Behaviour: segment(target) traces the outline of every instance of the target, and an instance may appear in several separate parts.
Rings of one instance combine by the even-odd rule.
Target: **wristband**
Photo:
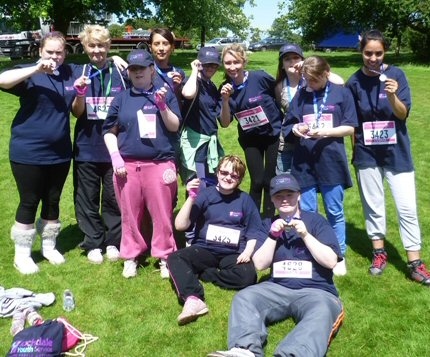
[[[164,102],[156,102],[156,104],[157,108],[161,111],[163,111],[167,110],[167,104]]]
[[[81,87],[74,85],[74,88],[77,94],[77,97],[85,97],[87,92],[88,88],[87,86]]]
[[[125,166],[125,164],[123,159],[118,151],[115,151],[110,154],[112,162],[113,167],[116,169],[121,168]]]
[[[155,103],[157,107],[160,111],[164,111],[167,110],[167,105],[165,101],[165,98],[161,96],[161,95],[156,92],[155,95]]]
[[[193,188],[189,190],[188,189],[188,194],[190,198],[195,199],[198,195],[199,189],[197,188]]]
[[[277,241],[279,237],[279,236],[272,235],[274,234],[271,232],[269,232],[268,237],[273,240]]]

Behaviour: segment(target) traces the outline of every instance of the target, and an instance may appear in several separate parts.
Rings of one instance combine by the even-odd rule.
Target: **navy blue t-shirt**
[[[113,100],[109,109],[108,114],[103,126],[103,135],[110,131],[113,127],[118,127],[118,147],[120,153],[124,159],[166,161],[174,159],[174,146],[178,138],[177,133],[168,131],[161,116],[160,112],[155,104],[154,93],[154,88],[150,92],[138,94],[129,89],[118,94]],[[167,104],[171,111],[177,115],[180,121],[182,120],[176,97],[169,89],[167,95]]]
[[[293,156],[292,173],[297,179],[302,188],[317,185],[342,185],[346,188],[352,185],[343,137],[331,137],[315,139],[296,138],[292,132],[293,124],[304,122],[304,117],[315,121],[314,104],[314,92],[310,92],[302,87],[291,102],[289,111],[283,126],[283,135],[294,139],[296,143]],[[339,85],[329,84],[329,88],[321,114],[323,119],[320,125],[331,125],[335,127],[343,125],[357,127],[357,117],[353,100],[349,90]],[[317,100],[317,108],[321,107],[325,94],[325,89],[315,92]]]
[[[386,93],[384,83],[380,81],[378,76],[368,76],[359,70],[351,76],[346,85],[351,90],[355,103],[359,122],[359,126],[355,132],[355,140],[354,153],[352,162],[358,168],[362,169],[372,167],[383,167],[398,172],[409,172],[414,170],[410,147],[410,141],[405,120],[398,119],[394,114]],[[363,122],[376,122],[378,121],[393,121],[395,125],[395,131],[397,138],[397,144],[369,145],[364,145],[363,130]],[[398,83],[398,89],[396,93],[400,101],[404,103],[409,113],[411,105],[411,98],[410,89],[404,73],[401,69],[393,66],[388,66],[384,72],[388,78],[395,79]]]
[[[214,84],[211,80],[204,80],[200,78],[197,78],[198,91],[194,100],[192,99],[185,99],[182,111],[183,117],[185,121],[185,126],[199,133],[209,136],[217,134],[218,128],[216,119],[220,117],[221,103],[221,97],[219,92]],[[187,119],[185,117],[188,112]]]
[[[170,75],[170,72],[177,72],[181,74],[183,80],[182,81],[182,85],[183,83],[184,85],[186,76],[184,71],[181,68],[173,66],[169,66],[168,68],[160,68],[156,65],[154,65],[154,69],[156,70],[156,73],[153,80],[155,85],[156,89],[158,89],[166,85],[170,88],[170,90],[174,92],[174,88],[173,81]]]
[[[268,120],[268,123],[260,126],[252,127],[244,130],[238,122],[238,130],[239,138],[244,137],[262,135],[274,137],[279,137],[283,115],[275,100],[275,79],[264,71],[260,70],[257,71],[249,71],[247,80],[241,86],[233,86],[234,91],[230,98],[230,104],[231,114],[238,118],[238,113],[242,112],[248,109],[257,108],[257,110],[260,106]],[[227,83],[232,83],[231,81],[227,81],[222,84],[220,88]]]
[[[331,293],[338,297],[338,293],[333,281],[333,274],[332,270],[322,266],[315,260],[310,252],[301,238],[293,228],[288,232],[284,231],[281,237],[278,238],[273,258],[270,281],[292,289],[313,288],[320,289]],[[342,256],[335,232],[325,218],[318,213],[302,211],[301,218],[309,233],[322,243],[330,247],[340,259]],[[312,278],[277,278],[273,277],[273,263],[285,261],[307,261],[312,263]],[[266,232],[266,238],[261,240],[257,240],[256,250],[258,250],[267,238],[272,222],[279,218],[279,215],[272,219],[268,218],[262,221]]]
[[[104,68],[99,70],[90,64],[85,65],[81,73],[91,78],[91,83],[88,87],[88,91],[85,98],[86,106],[83,114],[79,117],[75,126],[74,141],[74,160],[82,162],[95,162],[110,163],[111,159],[108,151],[106,147],[102,133],[103,122],[110,104],[115,96],[126,89],[126,79],[123,75],[113,63],[109,61]]]
[[[191,209],[190,218],[192,224],[196,223],[195,232],[195,237],[192,244],[206,249],[217,255],[222,256],[233,254],[239,254],[243,252],[247,241],[253,239],[262,239],[267,236],[262,226],[260,215],[254,202],[248,194],[238,189],[230,195],[222,195],[214,185],[201,190]],[[232,229],[236,231],[240,231],[240,238],[237,245],[232,244],[228,236],[220,241],[211,240],[208,234],[209,225]]]
[[[72,160],[72,147],[70,133],[70,113],[72,103],[75,97],[74,80],[80,76],[79,65],[63,63],[58,69],[59,75],[51,75],[44,73],[37,73],[12,88],[2,90],[20,97],[20,107],[11,125],[10,153],[10,160],[17,163],[33,165],[50,165],[63,163]],[[34,64],[16,66],[16,68],[34,66]]]

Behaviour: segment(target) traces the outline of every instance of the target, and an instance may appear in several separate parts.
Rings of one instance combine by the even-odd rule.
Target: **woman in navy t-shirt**
[[[178,323],[182,325],[195,320],[208,312],[204,296],[204,289],[199,279],[209,282],[226,289],[241,289],[256,282],[256,272],[251,260],[257,238],[262,239],[265,235],[258,210],[250,196],[239,189],[247,167],[238,156],[229,155],[222,158],[216,170],[217,180],[217,185],[200,190],[200,179],[193,179],[186,185],[189,195],[183,206],[176,216],[175,225],[177,229],[183,231],[195,226],[195,235],[190,246],[175,252],[168,257],[168,262],[170,273],[180,299],[184,304],[183,310],[178,317]]]
[[[128,57],[128,74],[132,84],[131,88],[118,94],[112,102],[103,127],[104,139],[111,157],[114,173],[114,185],[122,216],[122,235],[119,255],[125,260],[123,274],[127,278],[134,277],[137,272],[137,258],[149,249],[141,230],[142,222],[146,209],[151,217],[153,231],[151,247],[151,255],[160,259],[161,278],[169,278],[165,260],[169,254],[177,249],[172,228],[174,200],[177,194],[177,177],[174,159],[177,134],[181,119],[179,107],[174,93],[166,87],[157,90],[153,83],[155,73],[153,57],[146,50],[133,50]]]
[[[250,194],[260,211],[264,190],[264,195],[262,211],[265,216],[273,216],[274,208],[270,200],[269,191],[270,180],[275,174],[277,154],[279,145],[279,137],[283,115],[275,100],[275,79],[265,72],[260,70],[256,71],[245,71],[247,60],[246,51],[242,46],[234,44],[223,48],[222,59],[226,74],[226,80],[221,86],[222,105],[221,112],[221,125],[226,128],[235,117],[238,122],[238,140],[244,151],[247,165],[249,170],[251,182],[250,187]]]
[[[84,240],[79,246],[86,251],[88,260],[92,263],[99,264],[103,262],[102,250],[106,252],[106,257],[112,261],[118,260],[121,234],[121,217],[115,196],[112,178],[113,174],[111,160],[103,138],[102,127],[111,103],[114,97],[126,89],[126,82],[121,68],[107,57],[110,47],[110,35],[107,29],[99,25],[88,25],[79,35],[80,40],[90,60],[82,69],[82,77],[78,80],[80,85],[79,92],[75,100],[73,114],[78,117],[74,134],[74,163],[73,167],[75,212],[79,227],[84,234]]]
[[[291,172],[297,179],[301,187],[302,194],[300,203],[303,210],[316,212],[318,207],[317,193],[321,191],[327,218],[335,231],[338,239],[342,254],[346,253],[346,235],[345,218],[343,206],[344,200],[344,190],[352,186],[346,153],[344,145],[344,137],[352,135],[357,124],[357,117],[352,96],[348,89],[342,86],[331,83],[328,79],[330,68],[326,60],[317,56],[306,58],[303,64],[302,70],[306,83],[306,87],[301,88],[291,103],[283,131],[284,135],[296,139]],[[335,275],[346,275],[345,259],[334,270]]]
[[[197,59],[191,63],[192,71],[190,76],[182,90],[182,94],[184,98],[184,104],[182,109],[184,124],[184,128],[181,134],[181,175],[184,182],[189,178],[193,176],[204,179],[214,175],[219,159],[224,153],[218,138],[218,129],[217,120],[220,116],[221,100],[220,94],[215,85],[211,79],[217,71],[221,63],[219,52],[215,49],[210,47],[202,47],[199,51]],[[202,181],[202,185],[206,185],[203,179]]]
[[[400,235],[407,255],[411,278],[425,285],[430,285],[430,274],[421,259],[421,234],[417,214],[415,182],[415,175],[406,123],[411,105],[410,90],[404,72],[398,68],[384,63],[384,57],[389,45],[379,30],[370,30],[363,35],[360,45],[363,61],[363,67],[352,75],[347,84],[353,95],[360,124],[355,133],[355,143],[353,161],[356,170],[366,224],[366,229],[373,246],[373,259],[369,271],[371,275],[382,275],[387,263],[387,254],[384,248],[384,242],[386,235],[386,215],[385,211],[384,178],[388,182],[396,205],[400,227]]]
[[[14,266],[23,274],[37,273],[39,269],[31,257],[31,251],[37,232],[42,237],[42,255],[53,264],[62,264],[65,260],[55,247],[61,225],[59,221],[59,203],[61,194],[69,169],[72,156],[72,148],[70,136],[70,114],[73,101],[75,97],[74,81],[80,67],[63,63],[65,58],[65,38],[60,32],[50,32],[42,38],[40,48],[40,60],[35,64],[26,65],[3,72],[0,76],[0,88],[20,98],[20,107],[12,123],[10,145],[10,163],[20,196],[20,200],[11,232],[11,237],[15,244]],[[35,224],[36,212],[41,201],[40,219]]]

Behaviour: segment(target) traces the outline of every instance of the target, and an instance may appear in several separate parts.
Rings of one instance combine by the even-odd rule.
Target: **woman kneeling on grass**
[[[176,217],[175,227],[182,232],[195,224],[195,237],[190,246],[172,253],[167,260],[170,273],[180,299],[185,302],[182,313],[178,317],[179,326],[195,320],[208,312],[208,308],[204,301],[204,289],[198,278],[226,289],[241,289],[256,282],[256,273],[251,258],[257,238],[264,235],[260,216],[255,204],[249,195],[238,189],[246,170],[246,166],[238,156],[226,156],[220,162],[217,169],[217,184],[198,191],[201,186],[199,179],[193,179],[187,185],[189,196]]]

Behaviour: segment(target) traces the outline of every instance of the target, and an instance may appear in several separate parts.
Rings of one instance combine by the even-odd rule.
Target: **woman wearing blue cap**
[[[114,186],[122,217],[122,235],[120,249],[121,258],[125,259],[123,276],[127,278],[134,277],[137,272],[137,258],[149,249],[141,229],[142,221],[146,209],[151,217],[153,230],[151,246],[151,255],[160,259],[161,278],[169,278],[169,273],[165,261],[168,255],[177,249],[173,233],[173,203],[177,193],[177,185],[176,168],[174,160],[174,147],[181,119],[178,103],[172,90],[165,87],[157,89],[152,82],[155,74],[153,57],[146,50],[133,50],[128,57],[128,74],[133,87],[116,96],[112,102],[103,127],[104,139],[111,157],[114,173]]]
[[[182,112],[184,120],[184,129],[181,136],[181,160],[183,181],[196,174],[200,179],[204,179],[211,175],[215,181],[214,173],[219,161],[224,154],[218,138],[218,131],[217,120],[220,116],[221,102],[220,94],[215,85],[211,79],[218,69],[221,63],[219,52],[215,49],[210,47],[204,47],[199,50],[197,59],[191,63],[192,71],[188,80],[182,90],[182,94],[185,99]],[[206,182],[202,181],[203,186]]]
[[[288,112],[290,104],[297,91],[301,88],[305,86],[305,81],[300,71],[303,64],[304,56],[302,49],[296,44],[284,44],[279,51],[279,57],[276,81],[275,93],[277,102],[281,107],[284,113]],[[285,141],[281,134],[277,163],[277,174],[288,172],[290,171],[294,148],[294,143],[290,141]],[[343,79],[337,74],[330,72],[328,78],[330,82],[337,84],[343,85],[344,83]]]
[[[234,296],[230,312],[228,328],[228,351],[219,351],[208,354],[207,357],[259,357],[265,355],[264,348],[268,341],[270,325],[281,323],[290,318],[294,321],[295,326],[277,345],[274,356],[306,356],[319,357],[326,356],[330,343],[338,331],[344,319],[344,310],[333,280],[332,268],[341,257],[340,248],[334,232],[325,218],[314,212],[302,211],[299,203],[301,198],[300,185],[292,174],[282,174],[273,178],[270,187],[271,198],[279,214],[264,221],[266,236],[262,239],[257,237],[256,250],[252,259],[258,271],[271,268],[269,279],[241,290]]]

